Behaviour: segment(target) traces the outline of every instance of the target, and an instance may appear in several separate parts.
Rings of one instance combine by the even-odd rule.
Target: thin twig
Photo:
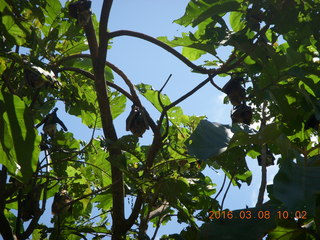
[[[156,228],[154,233],[151,239],[152,240],[154,240],[156,237],[158,231],[160,227],[160,225],[162,221],[166,215],[162,216],[161,215],[168,207],[169,204],[165,202],[162,206],[159,207],[162,208],[160,213],[159,215],[159,219],[158,219]]]
[[[221,88],[214,82],[212,78],[211,77],[210,82],[211,84],[220,91],[223,92],[222,88]]]
[[[263,202],[264,194],[266,188],[267,180],[267,169],[266,165],[267,153],[267,145],[265,144],[264,143],[261,147],[261,172],[262,170],[261,178],[261,182],[259,190],[258,199],[256,205],[256,207],[258,207],[262,206]],[[266,102],[264,102],[262,108],[262,114],[260,130],[259,131],[263,130],[265,128],[266,124]]]
[[[224,200],[225,202],[226,197],[232,182],[234,177],[234,174],[231,178],[227,188],[223,197],[221,204],[221,210],[223,210]]]
[[[166,81],[159,91],[161,93],[165,87],[168,83],[170,79],[172,76],[172,74],[170,74]]]
[[[203,81],[190,91],[179,98],[164,108],[167,110],[168,110],[173,107],[177,105],[192,95],[204,86],[213,78],[213,75],[209,75],[207,79]]]
[[[219,191],[215,197],[214,199],[216,200],[221,193],[224,187],[226,180],[227,176],[225,173],[223,183]]]
[[[165,107],[162,101],[161,97],[161,93],[169,81],[172,75],[173,74],[170,74],[166,81],[159,91],[157,93],[158,100],[160,105],[162,109],[162,111]],[[161,116],[165,116],[166,120],[166,127],[165,132],[162,137],[164,139],[168,135],[169,127],[169,120],[168,115],[166,110],[164,115]],[[162,125],[163,117],[159,119],[159,124],[158,122],[159,129],[160,129]]]
[[[91,192],[92,193],[86,194],[76,199],[74,199],[69,202],[63,206],[63,208],[67,208],[66,207],[71,205],[74,204],[74,203],[86,198],[97,194],[110,188],[118,183],[119,182],[113,182],[113,183],[99,189]]]

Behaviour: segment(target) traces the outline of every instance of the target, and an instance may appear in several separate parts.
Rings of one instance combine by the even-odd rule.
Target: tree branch
[[[224,178],[224,179],[221,187],[219,191],[216,195],[214,199],[216,200],[223,190],[226,180],[227,176],[225,173]]]
[[[168,110],[173,107],[177,105],[192,95],[200,89],[209,82],[210,82],[210,81],[213,77],[211,74],[207,79],[202,82],[190,91],[179,98],[164,108],[167,110]]]
[[[66,67],[56,70],[59,72],[67,71],[71,71],[79,73],[86,77],[91,79],[94,80],[95,78],[93,74],[87,71],[83,70],[79,68],[73,67]],[[113,88],[124,95],[129,99],[132,101],[134,100],[132,96],[125,90],[116,84],[112,83],[113,82],[106,81],[106,85],[111,87]]]
[[[118,30],[120,31],[115,31],[110,33],[109,37],[111,38],[109,39],[121,36],[129,36],[139,38],[150,42],[164,49],[172,54],[179,59],[188,66],[194,70],[201,73],[208,74],[215,72],[215,69],[206,69],[202,67],[196,65],[190,61],[180,53],[171,47],[161,41],[157,39],[142,33],[128,30]]]
[[[109,19],[110,13],[113,2],[113,0],[104,0],[103,3],[101,11],[99,26],[99,44],[100,44],[99,49],[99,53],[98,53],[100,61],[101,59],[105,60],[107,55],[109,37],[109,32],[108,34],[107,30]],[[100,63],[100,65],[101,67],[103,63]]]
[[[107,81],[106,82],[107,85],[114,88],[123,94],[135,104],[141,108],[143,108],[142,104],[139,98],[136,93],[134,86],[127,76],[126,75],[126,74],[113,64],[107,61],[106,60],[105,65],[109,67],[122,78],[129,88],[130,90],[131,95],[117,85],[111,82]],[[76,54],[74,55],[68,56],[58,60],[55,64],[55,65],[59,65],[65,61],[66,61],[78,58],[91,58],[91,54]],[[71,67],[66,67],[62,69],[70,70],[74,70],[90,78],[92,78],[92,74],[86,71],[80,69],[76,69]],[[145,111],[147,114],[148,123],[151,128],[153,132],[158,131],[157,127],[153,120],[150,116],[146,110]]]
[[[129,217],[126,221],[125,223],[125,227],[126,231],[130,230],[131,226],[132,227],[139,215],[141,207],[143,203],[143,197],[142,193],[138,193],[133,209]]]
[[[234,175],[232,175],[232,176],[226,190],[221,202],[221,212],[223,209],[224,202],[226,198],[226,197],[232,182],[234,178]]]
[[[265,188],[266,190],[267,178],[267,169],[266,165],[267,157],[267,145],[265,144],[264,143],[261,147],[261,172],[262,170],[261,178],[261,182],[259,190],[258,201],[257,199],[256,207],[261,207],[263,203]],[[266,124],[266,104],[264,101],[262,108],[262,113],[260,131],[265,128]]]
[[[96,38],[94,27],[93,28],[92,18],[85,27],[85,31],[89,46],[93,65],[95,80],[95,85],[103,129],[105,137],[114,142],[118,139],[113,122],[108,95],[107,92],[104,70],[107,52],[108,38],[107,28],[110,11],[112,4],[112,0],[104,0],[101,12],[101,16],[99,28],[99,40],[100,46],[98,46],[98,42]],[[124,192],[123,175],[120,169],[113,165],[111,165],[112,183],[114,183],[112,190],[113,201],[112,226],[113,234],[112,239],[123,239],[126,234],[124,227]],[[121,150],[118,148],[111,148],[109,151],[109,158],[117,161],[121,155]]]
[[[0,194],[0,233],[4,240],[14,240],[14,238],[12,230],[10,225],[4,213],[5,207],[5,198],[4,200],[5,194]],[[7,170],[5,166],[3,165],[2,164],[2,169],[0,172],[0,187],[2,190],[6,189]]]

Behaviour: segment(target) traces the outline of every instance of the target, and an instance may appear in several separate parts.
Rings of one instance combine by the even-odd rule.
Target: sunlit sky
[[[190,68],[166,51],[143,40],[130,37],[119,37],[113,40],[112,48],[108,52],[108,60],[122,70],[134,84],[142,83],[151,84],[154,89],[160,89],[170,74],[172,74],[171,79],[163,91],[173,101],[204,80],[206,75],[192,73]],[[194,31],[190,27],[186,29],[172,22],[183,15],[188,2],[187,0],[163,0],[159,1],[153,0],[114,0],[111,12],[109,26],[110,31],[127,29],[141,32],[154,37],[165,36],[171,39],[175,36],[180,36],[182,32]],[[185,114],[192,115],[205,115],[209,121],[227,124],[231,123],[230,117],[231,105],[223,104],[224,95],[209,84],[181,104]],[[261,171],[256,159],[247,159],[248,166],[253,173],[253,180],[250,186],[243,184],[240,190],[236,187],[231,187],[223,206],[232,210],[254,206],[257,200]],[[91,131],[81,124],[81,120],[75,117],[70,117],[63,112],[63,106],[59,103],[59,115],[68,127],[69,131],[74,133],[75,137],[87,140],[91,137]],[[116,128],[119,136],[126,134],[125,129],[125,119],[129,113],[130,102],[126,112],[116,119]],[[174,223],[161,228],[158,235],[174,233],[178,233],[184,227]],[[223,173],[205,169],[205,173],[209,175],[217,185],[219,191],[223,177]],[[94,0],[92,4],[92,10],[99,19],[102,0]],[[158,114],[154,108],[141,97],[142,102],[156,121]],[[268,183],[272,183],[273,177],[277,170],[277,166],[268,167]],[[149,130],[141,140],[141,144],[151,144],[152,134]],[[228,49],[222,49],[218,51],[220,58],[225,59],[230,53]],[[213,79],[221,88],[228,79],[223,79],[218,77]],[[215,60],[213,56],[207,55],[195,63],[200,64],[205,60]],[[123,87],[122,80],[115,75],[115,83],[120,83]],[[130,206],[126,206],[127,214],[130,213]],[[155,231],[149,228],[150,235]],[[217,200],[222,200],[222,193]],[[102,135],[101,131],[97,133]]]

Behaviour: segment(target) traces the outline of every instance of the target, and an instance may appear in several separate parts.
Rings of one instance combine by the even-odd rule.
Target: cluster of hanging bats
[[[244,84],[244,79],[241,77],[233,77],[226,83],[222,89],[224,93],[226,93],[228,97],[230,102],[233,106],[233,110],[231,114],[232,123],[243,123],[249,125],[251,124],[253,115],[251,107],[246,105],[246,93],[245,89],[242,85]],[[274,162],[275,158],[269,149],[267,149],[266,158],[266,166],[274,165]],[[258,162],[258,165],[261,166],[262,164],[262,158],[260,154],[257,158]]]

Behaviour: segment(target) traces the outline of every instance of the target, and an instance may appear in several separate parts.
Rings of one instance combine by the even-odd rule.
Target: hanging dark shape
[[[82,0],[72,3],[69,4],[69,15],[74,18],[77,19],[77,23],[83,27],[86,26],[90,19],[91,13],[91,9],[90,11],[91,5],[91,1],[85,0]]]
[[[132,105],[132,108],[130,113],[126,120],[126,131],[131,131],[133,135],[137,136],[138,137],[142,137],[143,133],[148,129],[149,129],[149,126],[147,122],[146,115],[143,109],[140,109],[138,106]]]
[[[241,104],[242,104],[245,99],[246,95],[245,89],[241,86],[241,84],[244,80],[243,78],[239,77],[235,78],[232,78],[226,83],[222,89],[224,93],[226,93],[230,101],[233,106],[237,106]]]
[[[242,105],[237,106],[233,111],[231,115],[232,123],[243,123],[249,125],[251,124],[252,118],[252,111],[251,107],[250,107],[245,104],[240,104]]]
[[[71,212],[71,206],[70,202],[72,201],[72,197],[69,195],[67,190],[63,189],[59,192],[55,193],[54,198],[54,200],[52,204],[52,213],[53,215],[57,215],[61,213],[64,213]]]
[[[62,121],[58,118],[56,113],[58,109],[59,108],[55,108],[52,112],[53,113],[48,114],[40,123],[35,126],[37,128],[41,126],[43,123],[43,131],[45,135],[49,135],[52,139],[55,136],[56,132],[57,123],[62,127],[64,131],[66,131],[68,130]]]
[[[272,153],[269,149],[267,149],[266,158],[266,167],[273,165],[274,165],[274,162],[275,158]],[[260,154],[257,158],[258,162],[258,165],[261,166],[262,161],[262,157]]]

